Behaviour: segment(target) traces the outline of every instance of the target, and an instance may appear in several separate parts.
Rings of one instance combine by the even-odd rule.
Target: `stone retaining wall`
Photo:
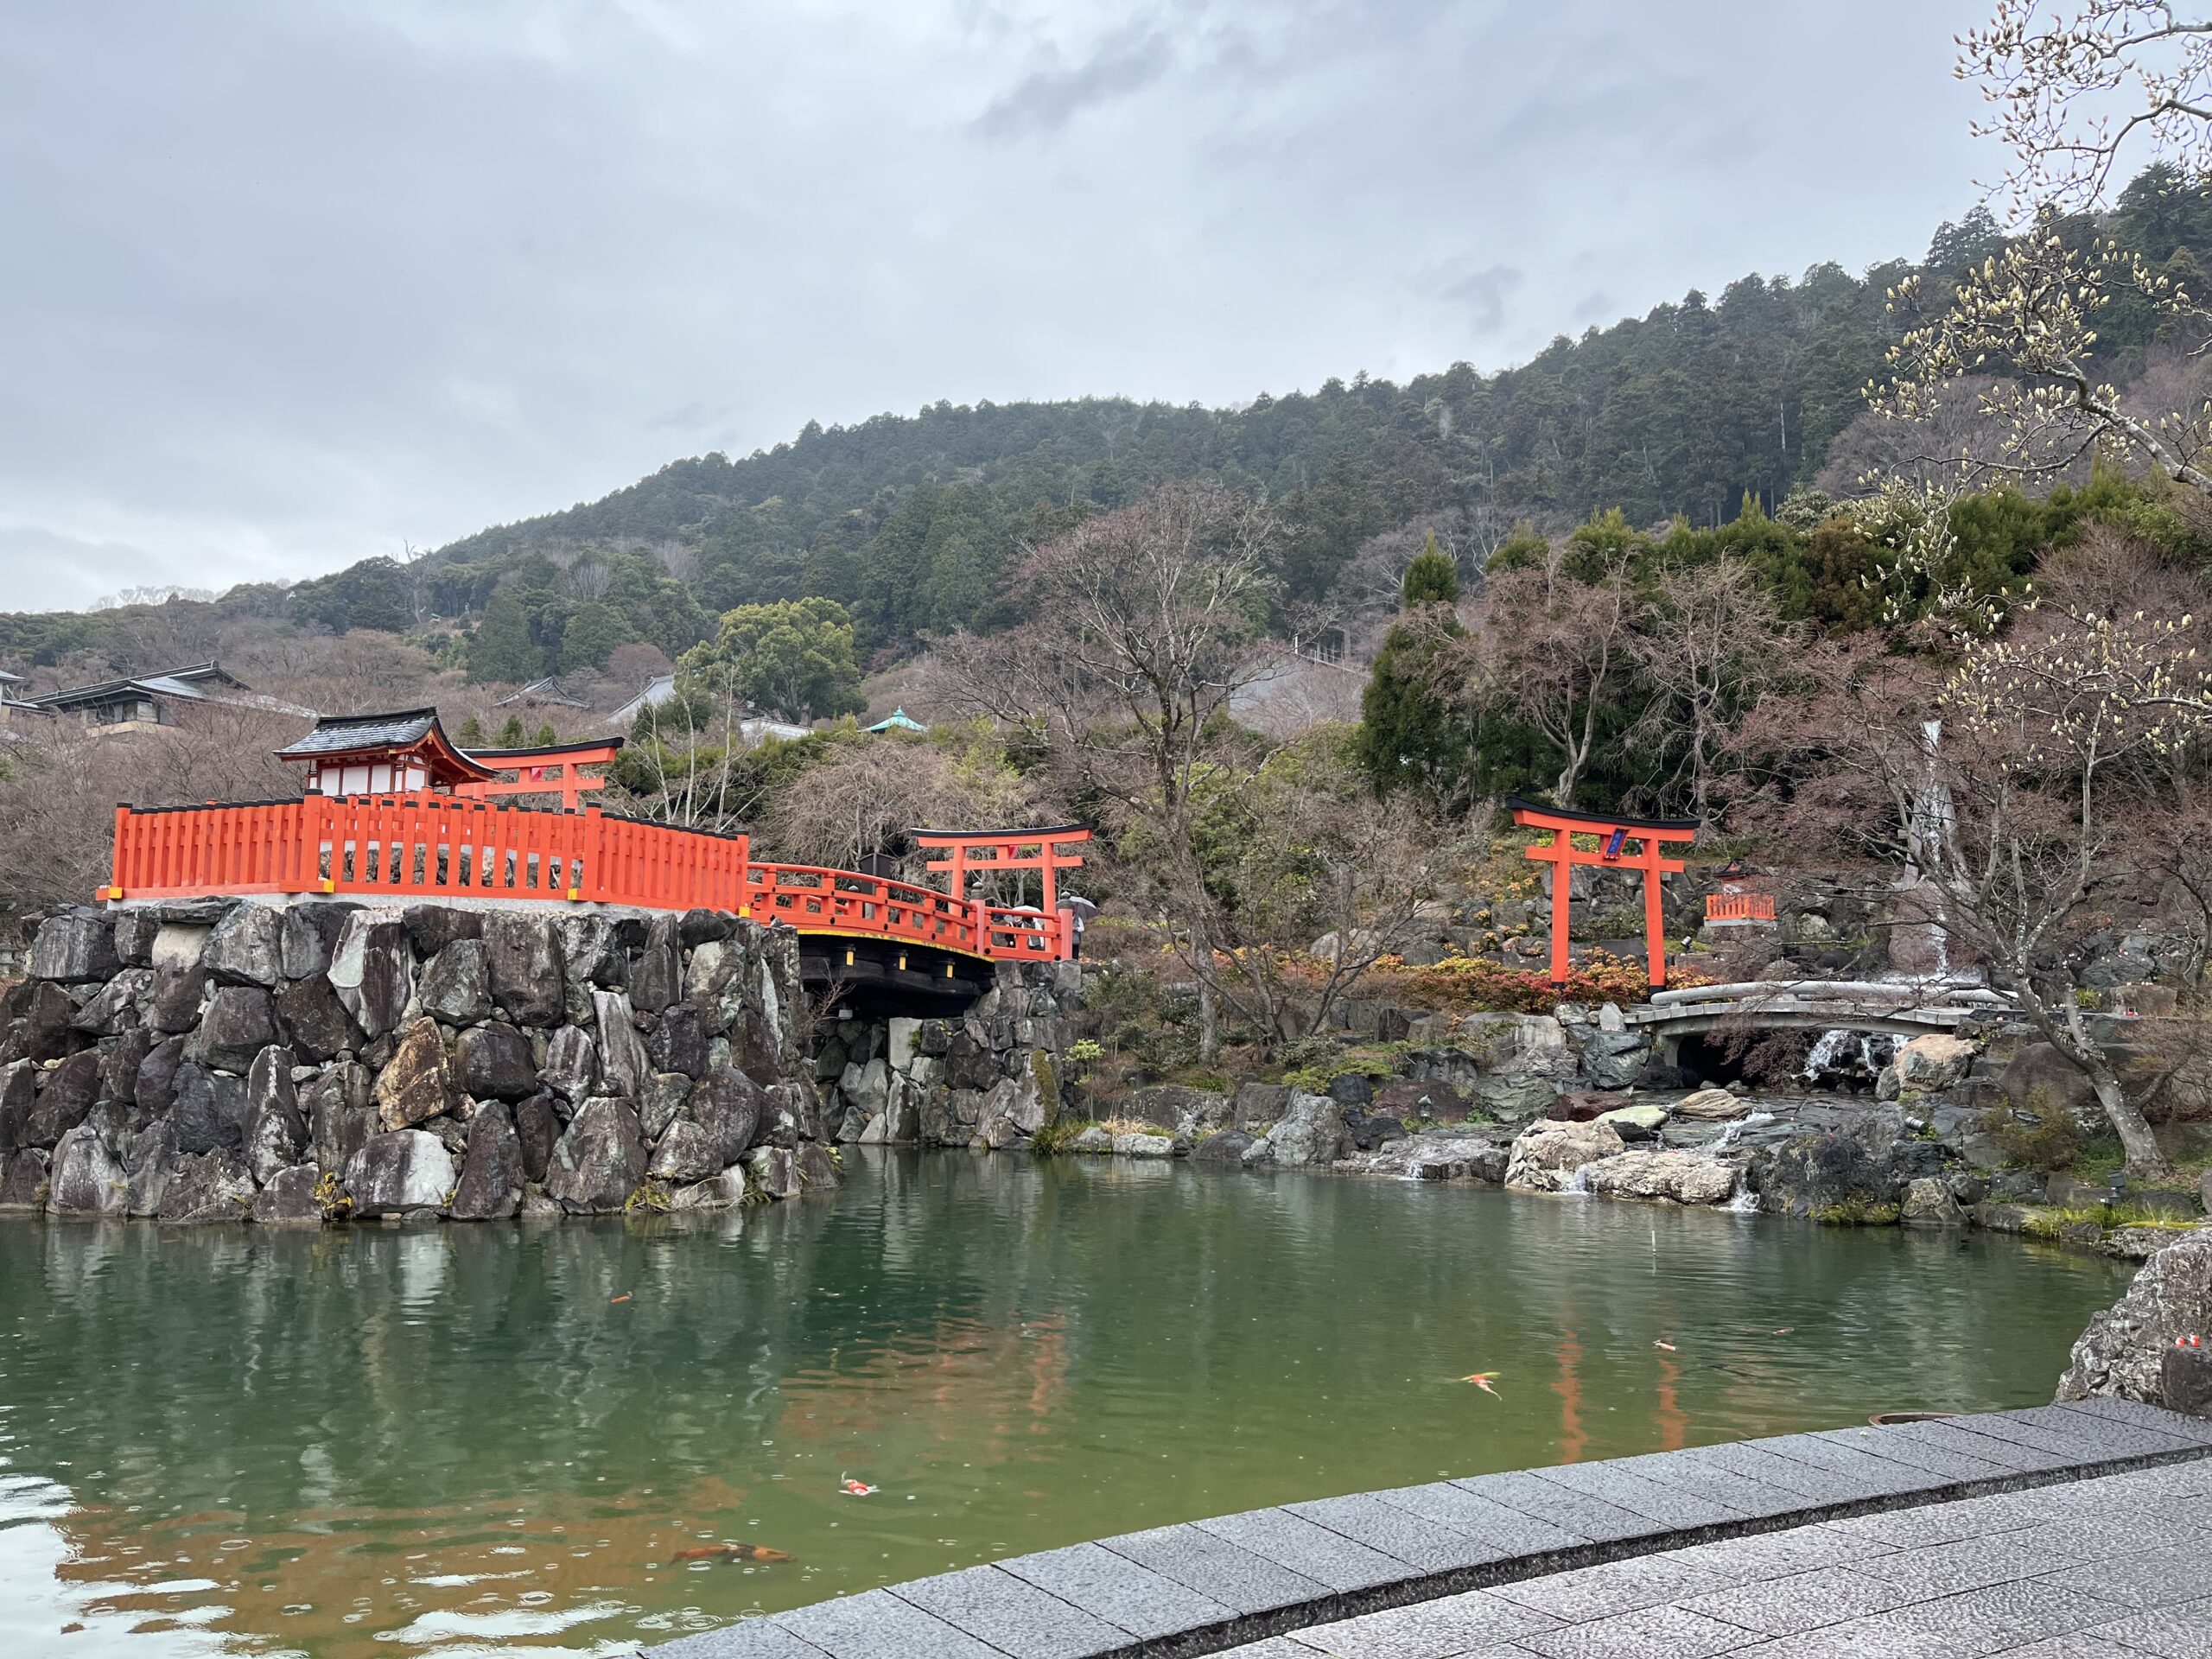
[[[302,1222],[402,1217],[473,1219],[719,1206],[837,1183],[830,1120],[810,1073],[796,936],[707,911],[683,914],[428,905],[386,910],[335,901],[203,900],[57,914],[38,931],[23,980],[0,1006],[0,1208],[192,1222]]]

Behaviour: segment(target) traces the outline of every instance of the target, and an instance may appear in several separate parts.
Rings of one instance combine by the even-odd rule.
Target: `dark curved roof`
[[[385,714],[321,718],[308,733],[276,753],[278,758],[296,759],[382,747],[407,745],[422,740],[438,721],[435,708]]]

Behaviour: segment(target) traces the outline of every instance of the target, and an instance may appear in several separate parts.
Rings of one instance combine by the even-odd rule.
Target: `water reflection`
[[[1902,1405],[1986,1407],[2044,1399],[2072,1335],[2125,1276],[2110,1264],[1983,1239],[1822,1232],[1751,1217],[1396,1184],[1205,1177],[1165,1165],[850,1154],[851,1180],[836,1197],[717,1217],[541,1227],[271,1232],[11,1222],[0,1225],[0,1651],[115,1655],[590,1652],[1014,1552],[1175,1519],[1389,1483],[1837,1424]],[[1496,1370],[1495,1396],[1459,1379]],[[880,1490],[845,1497],[848,1475]]]

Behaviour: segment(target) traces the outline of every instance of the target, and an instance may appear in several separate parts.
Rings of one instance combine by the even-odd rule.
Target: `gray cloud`
[[[1128,96],[1152,84],[1166,73],[1173,59],[1169,42],[1161,34],[1135,30],[1117,36],[1072,67],[1039,69],[994,99],[974,123],[977,132],[988,139],[1007,140],[1058,131],[1084,109]]]
[[[1950,38],[1986,0],[1869,0],[1856,8],[1778,8],[1749,0],[1533,8],[1487,0],[919,0],[745,8],[696,0],[114,0],[11,9],[0,67],[0,609],[73,605],[124,586],[296,578],[601,494],[696,448],[769,446],[801,428],[930,404],[1113,392],[1224,404],[1363,369],[1397,378],[1465,358],[1490,369],[1527,358],[1557,332],[1672,298],[1744,274],[1916,253],[1987,167],[1965,134],[1977,100],[1949,79]],[[1788,99],[1745,102],[1745,86],[1789,86]]]

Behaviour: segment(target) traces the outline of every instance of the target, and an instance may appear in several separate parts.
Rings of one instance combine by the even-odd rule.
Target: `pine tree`
[[[542,748],[556,745],[559,741],[555,727],[549,721],[540,726],[534,740],[534,745]]]
[[[543,671],[543,654],[532,638],[530,615],[520,595],[511,589],[504,589],[492,596],[468,648],[467,678],[473,682],[523,683],[539,678]]]
[[[526,740],[524,729],[519,714],[511,714],[499,733],[497,747],[503,748],[518,748],[524,747]]]
[[[466,750],[486,747],[486,740],[480,720],[472,712],[462,721],[455,735],[454,741],[459,747]]]

